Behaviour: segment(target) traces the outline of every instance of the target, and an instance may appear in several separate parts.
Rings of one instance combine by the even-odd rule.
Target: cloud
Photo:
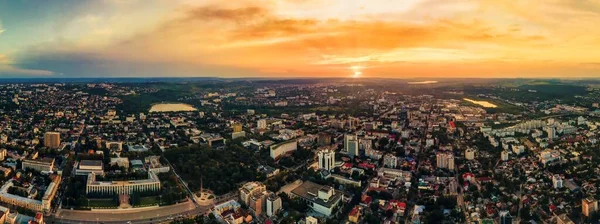
[[[54,73],[50,71],[42,70],[33,70],[17,68],[9,66],[4,66],[0,65],[0,77],[13,77],[34,76],[47,76],[54,75]]]
[[[438,72],[451,72],[455,75],[473,75],[483,71],[487,74],[502,75],[518,72],[519,66],[532,74],[548,71],[544,66],[563,72],[577,64],[596,61],[600,57],[598,32],[594,27],[600,20],[593,10],[569,1],[555,0],[536,8],[530,3],[506,4],[500,0],[461,1],[406,0],[390,4],[389,0],[374,0],[366,4],[341,0],[291,0],[221,1],[211,0],[181,4],[162,16],[156,16],[154,23],[135,26],[138,16],[127,17],[127,12],[146,1],[113,1],[120,8],[114,15],[88,10],[68,24],[68,31],[78,38],[56,40],[31,46],[16,53],[14,67],[35,70],[47,70],[72,76],[113,75],[117,76],[222,75],[233,76],[256,75],[344,75],[348,66],[359,64],[368,68],[364,75],[376,73],[385,76],[406,72],[415,75],[433,75]],[[565,61],[559,67],[538,61]],[[492,66],[506,66],[513,70],[502,68],[494,71]],[[571,16],[565,22],[560,19],[567,15]],[[583,21],[573,25],[572,20]]]
[[[220,8],[217,6],[202,6],[187,11],[187,14],[184,20],[226,20],[238,22],[243,22],[244,20],[248,20],[263,16],[267,13],[265,9],[260,7],[254,6],[232,9],[228,9]]]

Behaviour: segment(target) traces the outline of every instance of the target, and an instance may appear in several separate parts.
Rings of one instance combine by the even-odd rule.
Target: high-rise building
[[[436,159],[437,167],[440,168],[446,168],[452,170],[454,169],[454,155],[450,153],[441,152],[436,154]]]
[[[49,148],[53,148],[54,149],[59,148],[61,142],[60,139],[60,133],[58,132],[46,132],[44,135],[44,146]]]
[[[556,175],[553,175],[552,180],[553,186],[556,190],[557,189],[563,188],[563,180],[558,174],[554,174]]]
[[[465,158],[468,160],[473,160],[475,157],[475,152],[476,150],[472,148],[468,148],[465,152]]]
[[[502,161],[506,161],[509,160],[509,152],[505,150],[501,152],[501,159]]]
[[[512,216],[511,216],[509,211],[501,211],[499,212],[500,220],[500,224],[512,224]]]
[[[318,143],[320,146],[324,146],[331,145],[332,139],[331,140],[331,135],[327,133],[323,132],[322,132],[318,134]]]
[[[319,169],[330,170],[334,168],[335,164],[335,152],[330,150],[324,150],[318,152],[318,157],[319,161],[318,166],[319,164]]]
[[[385,167],[394,168],[396,168],[398,163],[398,159],[395,155],[389,154],[385,154],[387,155],[383,156],[383,163]]]
[[[557,137],[556,135],[556,131],[554,127],[546,127],[546,131],[548,135],[548,139],[553,139]]]
[[[259,182],[249,182],[245,184],[239,189],[240,200],[244,203],[244,204],[249,205],[251,196],[253,194],[266,191],[266,186],[263,184]]]
[[[582,200],[582,213],[587,217],[589,217],[598,211],[598,202],[596,199],[589,197]]]
[[[242,125],[240,123],[236,123],[232,125],[233,133],[241,132],[242,130]]]
[[[346,134],[344,137],[344,144],[345,152],[350,156],[354,157],[359,155],[359,146],[358,139],[356,135],[352,135]]]
[[[266,129],[267,127],[267,123],[266,119],[261,119],[257,121],[257,128],[260,129]]]
[[[274,193],[271,193],[267,196],[266,201],[266,212],[267,216],[271,217],[275,215],[281,210],[282,206],[282,202],[281,198]]]

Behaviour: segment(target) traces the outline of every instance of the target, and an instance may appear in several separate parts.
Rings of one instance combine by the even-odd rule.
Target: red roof
[[[364,163],[360,163],[358,166],[361,168],[370,169],[374,169],[375,167],[375,165],[373,164],[362,162]]]
[[[406,203],[404,202],[398,202],[397,205],[400,209],[405,209],[406,207]]]
[[[344,163],[344,166],[343,164],[342,168],[346,168],[349,169],[353,167],[353,164],[349,163]]]
[[[449,125],[451,128],[456,128],[456,126],[454,122],[452,120],[451,122],[450,120]]]
[[[491,178],[489,177],[480,177],[476,179],[480,182],[486,182],[491,181]]]
[[[359,212],[358,207],[354,207],[351,211],[349,215],[352,216],[357,216],[355,215]]]
[[[364,195],[363,195],[361,199],[361,203],[368,205],[370,205],[372,201],[372,198],[370,196]]]

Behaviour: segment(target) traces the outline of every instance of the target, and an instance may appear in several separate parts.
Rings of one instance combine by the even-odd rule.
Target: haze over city
[[[143,1],[134,0],[62,1],[22,1],[0,0],[0,78],[29,77],[72,78],[93,77],[308,77],[465,78],[550,78],[599,77],[600,68],[600,0],[503,1],[499,0],[464,1],[408,0],[244,0],[240,1],[200,0]]]

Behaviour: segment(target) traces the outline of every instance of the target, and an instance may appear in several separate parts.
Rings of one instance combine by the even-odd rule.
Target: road
[[[53,217],[46,217],[48,223],[69,223],[73,224],[78,223],[124,223],[130,221],[138,224],[161,223],[168,222],[173,219],[187,217],[191,217],[209,212],[212,205],[208,206],[196,206],[193,202],[190,201],[174,205],[152,208],[141,210],[126,210],[120,211],[116,210],[104,211],[85,211],[60,209]]]

